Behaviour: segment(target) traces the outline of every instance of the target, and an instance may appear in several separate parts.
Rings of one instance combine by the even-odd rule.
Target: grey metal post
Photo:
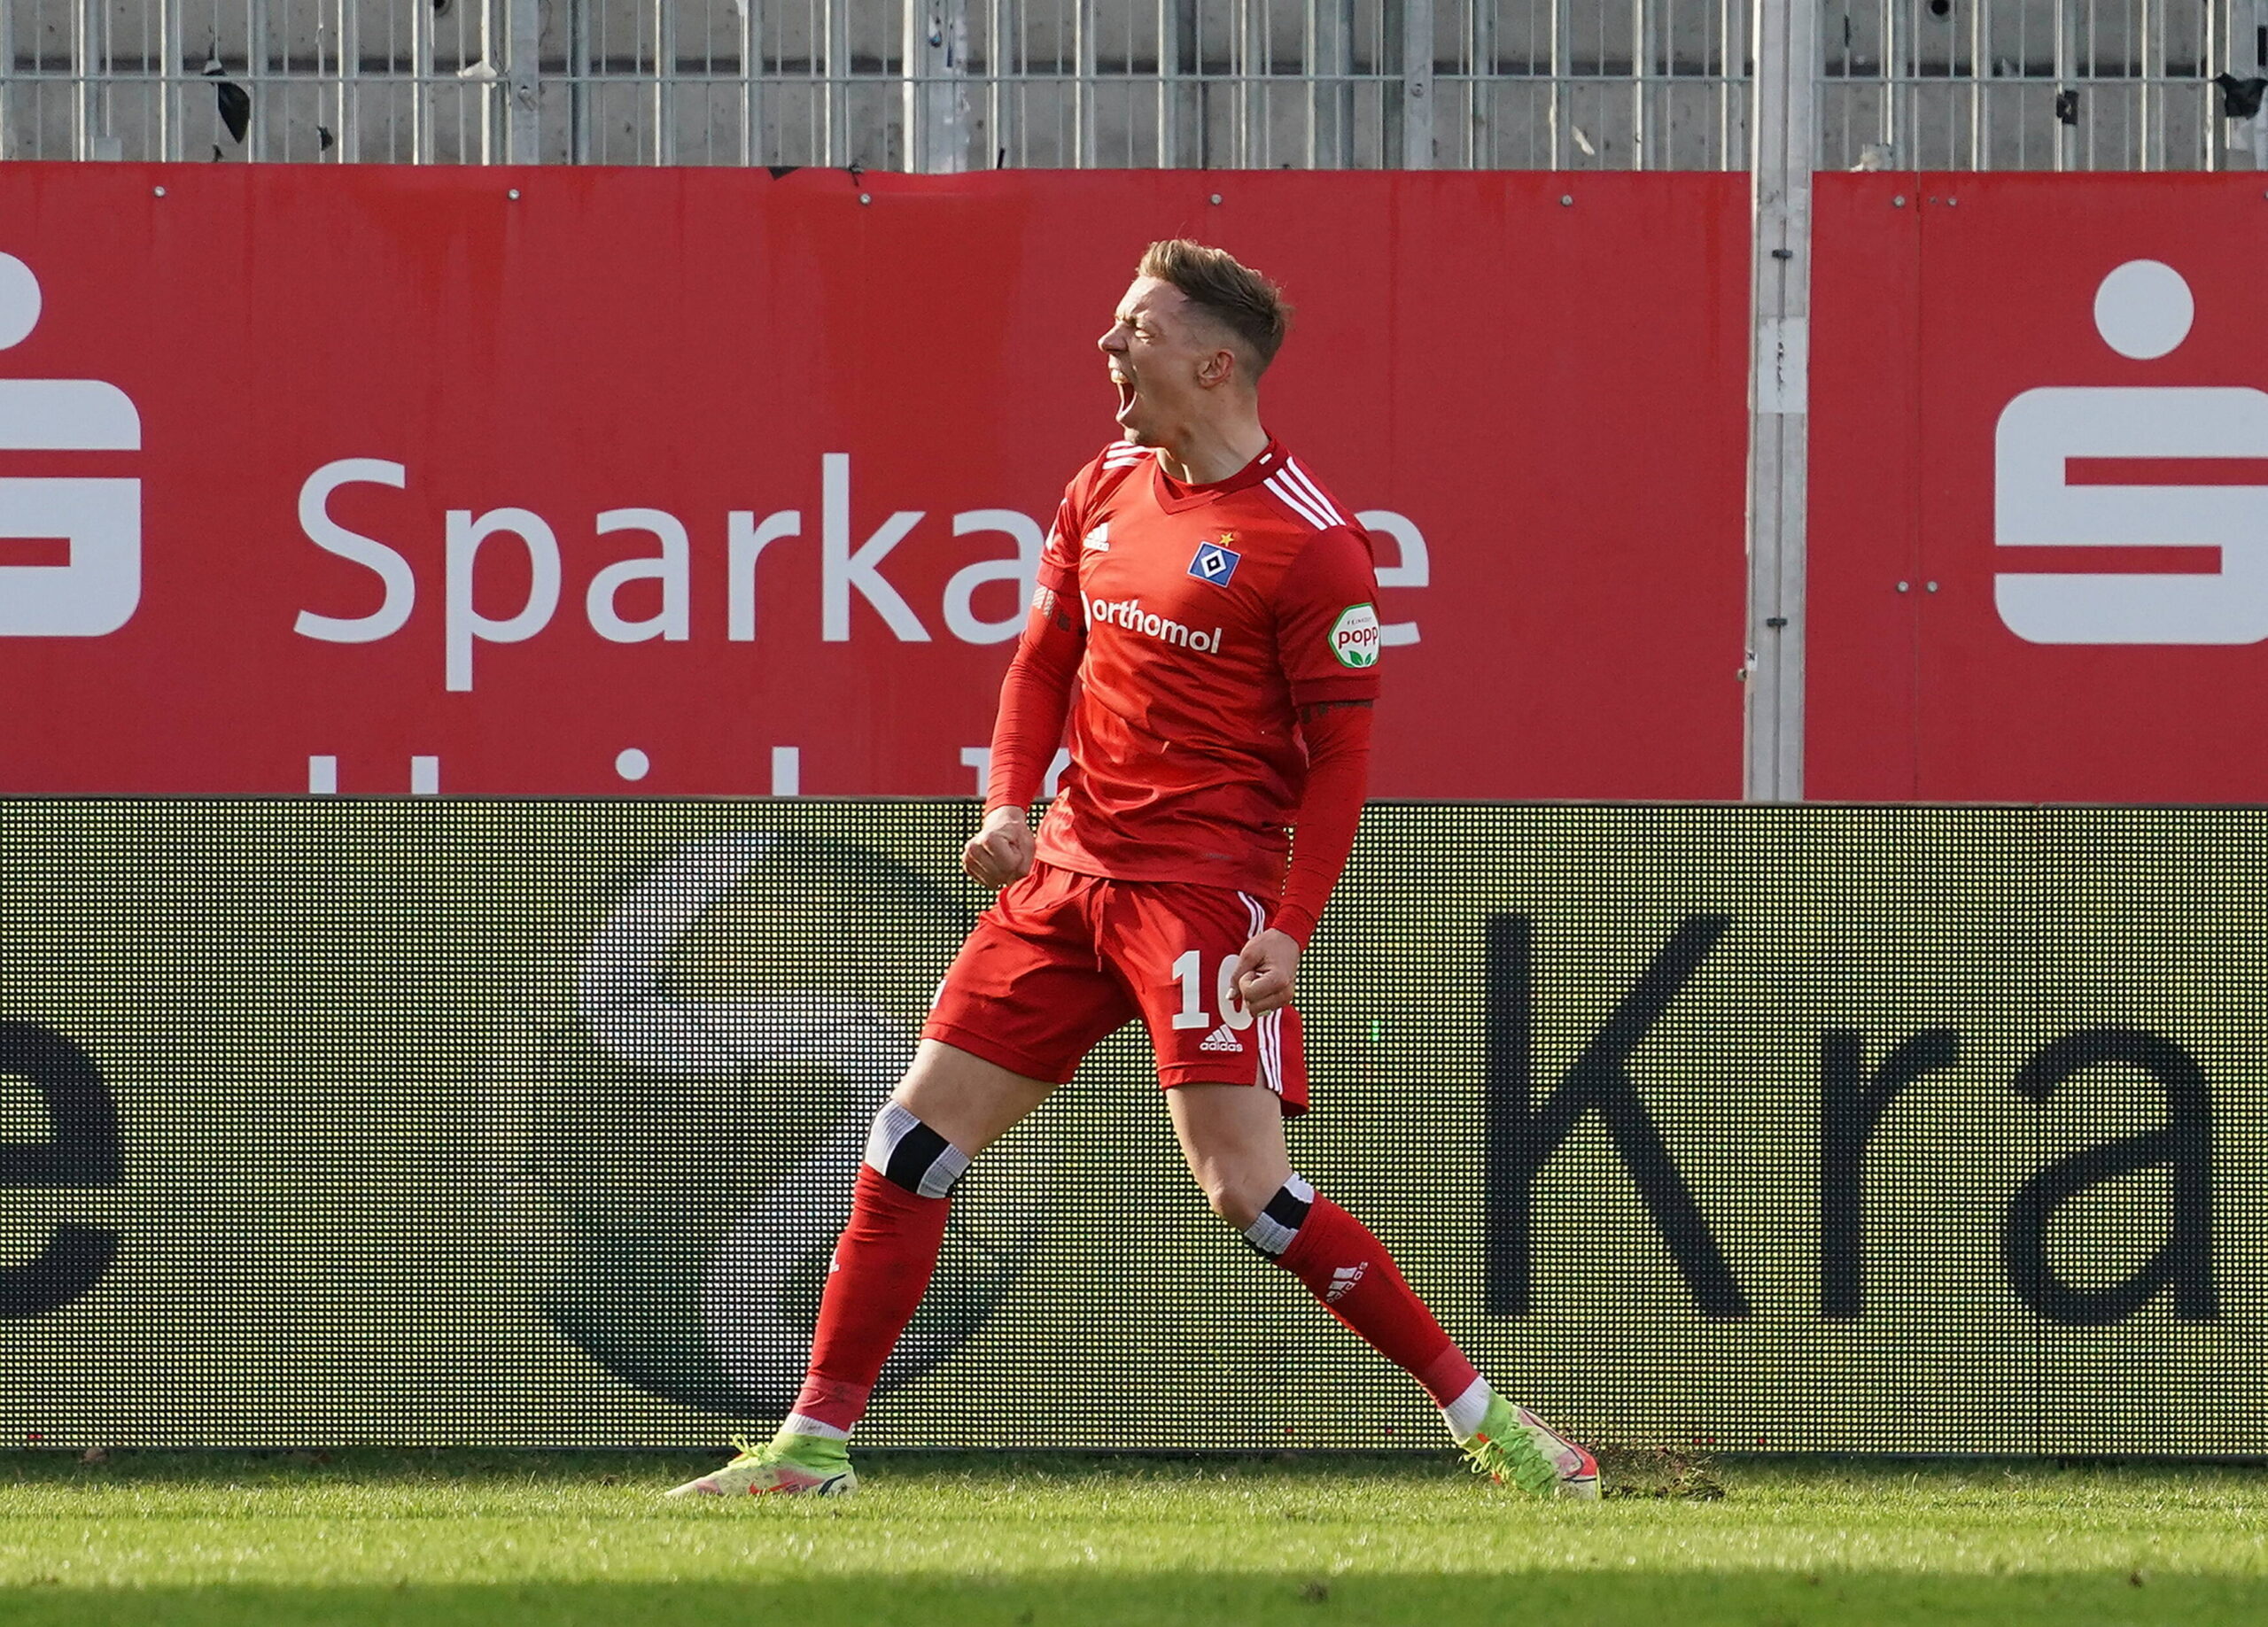
[[[157,24],[159,60],[157,157],[168,161],[182,159],[184,138],[182,95],[183,63],[182,0],[159,0]],[[4,41],[0,41],[0,59],[4,59]]]
[[[930,19],[936,11],[936,0],[905,0],[905,12],[898,19],[898,127],[905,131],[905,173],[921,175],[930,166],[930,97],[927,97],[932,66],[941,52],[930,45]],[[939,28],[939,43],[944,39]]]
[[[2057,91],[2078,95],[2075,26],[2065,0],[2054,0],[2052,19]],[[2059,120],[2054,127],[2054,169],[2060,173],[2076,167],[2078,125],[2067,126]],[[2078,117],[2083,122],[2094,117],[2098,112],[2084,97],[2079,104]]]
[[[1464,167],[1488,168],[1495,167],[1495,69],[1497,52],[1497,12],[1492,0],[1478,0],[1470,8],[1469,70],[1465,131],[1464,139]]]
[[[739,48],[742,74],[742,112],[739,162],[744,167],[753,166],[763,160],[765,113],[763,95],[764,63],[763,54],[764,17],[762,0],[742,0],[738,9],[740,29]]]
[[[591,84],[592,22],[589,12],[590,0],[567,0],[567,35],[566,68],[569,78],[569,161],[583,165],[592,160],[593,102]]]
[[[1336,0],[1333,8],[1333,32],[1337,45],[1330,71],[1338,77],[1332,98],[1334,112],[1335,138],[1331,155],[1333,168],[1353,169],[1355,164],[1356,95],[1354,79],[1356,26],[1355,0]]]
[[[1411,169],[1432,169],[1434,166],[1434,21],[1433,0],[1406,0],[1402,10],[1402,167]]]
[[[675,81],[678,69],[674,5],[672,0],[652,0],[652,39],[655,77],[650,104],[652,135],[649,162],[659,167],[676,162],[676,136],[674,120],[676,98]]]
[[[500,32],[509,38],[509,18],[499,30],[500,12],[509,0],[482,0],[479,12],[477,68],[492,76],[478,80],[474,103],[478,123],[478,163],[487,166],[498,162],[505,143],[504,110],[509,95],[508,67],[500,64],[501,47]],[[458,94],[460,138],[463,128],[462,91]],[[473,155],[460,153],[460,161],[473,161]]]
[[[169,159],[175,123],[171,98],[174,68],[171,42],[176,0],[154,0],[144,9],[149,26],[155,36],[155,43],[147,47],[155,66],[156,76],[153,111],[155,141],[153,156],[161,160]],[[0,74],[4,74],[13,65],[0,59]]]
[[[72,10],[72,98],[73,159],[84,161],[95,156],[94,142],[97,133],[97,90],[98,70],[96,59],[104,21],[102,0],[77,0]]]
[[[246,58],[245,79],[252,98],[250,120],[245,144],[247,159],[263,160],[275,157],[269,130],[282,134],[281,85],[269,80],[272,59],[268,12],[266,0],[258,0],[248,8]]]
[[[1200,0],[1176,0],[1181,58],[1189,74],[1187,104],[1191,115],[1192,153],[1188,161],[1197,168],[1208,167],[1214,163],[1216,144],[1214,100],[1206,77]]]
[[[16,157],[10,134],[12,100],[11,84],[14,64],[12,0],[0,0],[0,162]]]
[[[1552,0],[1550,42],[1549,120],[1550,167],[1557,172],[1572,167],[1574,106],[1571,91],[1573,19],[1571,0]]]
[[[1272,0],[1246,0],[1244,17],[1244,85],[1247,93],[1243,106],[1245,162],[1251,167],[1274,168],[1271,114],[1274,99],[1270,81],[1272,71]]]
[[[1075,167],[1090,168],[1097,163],[1097,22],[1094,0],[1077,0],[1075,12],[1074,67]]]
[[[1992,15],[1992,0],[1973,0],[1969,19],[1969,70],[1967,99],[1969,120],[1969,169],[1984,170],[1990,155],[1987,136],[1987,109],[1984,87],[1985,77],[1991,70]]]
[[[904,123],[906,132],[908,169],[916,173],[958,174],[968,168],[968,100],[966,79],[968,43],[967,0],[912,0],[905,7],[902,59]]]
[[[1305,77],[1303,167],[1311,169],[1319,167],[1323,112],[1319,98],[1324,68],[1322,65],[1321,21],[1317,0],[1302,0],[1301,24],[1301,60]]]
[[[410,5],[412,87],[410,119],[411,128],[411,163],[423,164],[433,161],[431,133],[434,89],[433,85],[434,60],[433,15],[431,5],[416,4]]]
[[[1246,168],[1271,167],[1268,123],[1269,20],[1259,0],[1237,0],[1236,12],[1238,79],[1235,103],[1238,112],[1238,165]]]
[[[1735,42],[1735,28],[1747,19],[1734,0],[1718,0],[1718,35],[1719,43],[1717,105],[1718,111],[1716,151],[1720,163],[1729,159],[1733,143],[1734,117],[1734,86],[1737,67],[1746,54]]]
[[[1755,0],[1756,86],[1752,127],[1752,298],[1750,456],[1748,486],[1748,657],[1745,664],[1744,796],[1752,802],[1802,799],[1805,738],[1806,534],[1809,275],[1818,49],[1816,0]]]
[[[1156,0],[1157,76],[1156,104],[1157,126],[1156,160],[1161,169],[1178,167],[1178,105],[1174,85],[1181,72],[1179,5],[1176,0]]]
[[[827,139],[826,163],[830,166],[848,166],[851,155],[850,105],[851,57],[847,0],[825,0],[825,97]]]
[[[97,127],[91,156],[108,160],[122,158],[122,139],[117,132],[117,34],[115,19],[107,13],[100,18],[97,39],[97,52],[102,79],[95,102]]]
[[[504,159],[509,164],[531,165],[540,162],[539,94],[540,15],[540,0],[507,0],[509,10],[506,74],[503,81],[507,103],[504,117]]]
[[[1884,84],[1882,100],[1882,141],[1890,150],[1893,165],[1915,165],[1919,163],[1913,127],[1913,76],[1918,70],[1918,55],[1912,28],[1907,26],[1911,0],[1882,0]]]
[[[336,0],[338,63],[332,100],[338,162],[359,162],[361,124],[360,98],[356,91],[360,64],[358,12],[357,0]]]
[[[1646,77],[1650,63],[1647,0],[1630,0],[1631,46],[1631,168],[1641,171],[1650,167]]]
[[[2147,172],[2164,169],[2163,92],[2158,82],[2165,74],[2164,22],[2162,10],[2150,0],[2137,0],[2136,29],[2140,43],[2140,80],[2137,87],[2139,169]]]

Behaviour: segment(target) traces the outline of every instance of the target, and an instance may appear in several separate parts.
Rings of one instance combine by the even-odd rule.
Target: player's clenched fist
[[[1249,1011],[1258,1016],[1287,1005],[1293,997],[1301,948],[1295,940],[1282,931],[1269,927],[1248,941],[1238,957],[1233,980],[1237,992]]]
[[[1022,878],[1030,870],[1034,858],[1034,838],[1027,812],[1021,808],[1000,807],[987,814],[978,833],[965,845],[963,859],[964,871],[980,885],[996,890]]]

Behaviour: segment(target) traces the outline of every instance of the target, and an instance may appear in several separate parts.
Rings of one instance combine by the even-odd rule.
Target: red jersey
[[[1301,805],[1308,771],[1294,709],[1321,701],[1374,700],[1380,642],[1371,544],[1346,510],[1274,440],[1246,468],[1218,484],[1184,486],[1166,476],[1152,450],[1121,442],[1106,448],[1069,483],[1041,558],[1038,588],[1083,607],[1082,691],[1070,721],[1071,765],[1037,834],[1037,857],[1064,869],[1123,880],[1194,882],[1277,896],[1284,881],[1290,823]]]

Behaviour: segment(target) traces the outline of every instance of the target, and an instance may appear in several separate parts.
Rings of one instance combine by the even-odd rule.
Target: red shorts
[[[1275,1093],[1286,1117],[1306,1111],[1308,1089],[1298,1016],[1288,1007],[1255,1018],[1237,999],[1230,982],[1238,955],[1266,922],[1267,905],[1247,893],[1197,884],[1118,881],[1038,864],[982,915],[945,978],[922,1033],[1019,1074],[1055,1083],[1068,1082],[1092,1046],[1138,1014],[1151,1034],[1161,1084],[1220,1083],[1262,1086]]]

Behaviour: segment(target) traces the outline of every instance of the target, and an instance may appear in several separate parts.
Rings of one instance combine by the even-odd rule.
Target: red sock
[[[946,1226],[950,1198],[924,1198],[896,1184],[863,1162],[858,1168],[850,1218],[836,1248],[823,1294],[807,1375],[794,1408],[796,1414],[847,1431],[863,1416],[877,1375],[920,1302],[936,1266]]]
[[[1317,1194],[1306,1217],[1278,1263],[1308,1287],[1332,1313],[1385,1356],[1414,1375],[1437,1404],[1444,1406],[1464,1393],[1480,1376],[1405,1282],[1385,1246],[1362,1222],[1326,1197]]]

